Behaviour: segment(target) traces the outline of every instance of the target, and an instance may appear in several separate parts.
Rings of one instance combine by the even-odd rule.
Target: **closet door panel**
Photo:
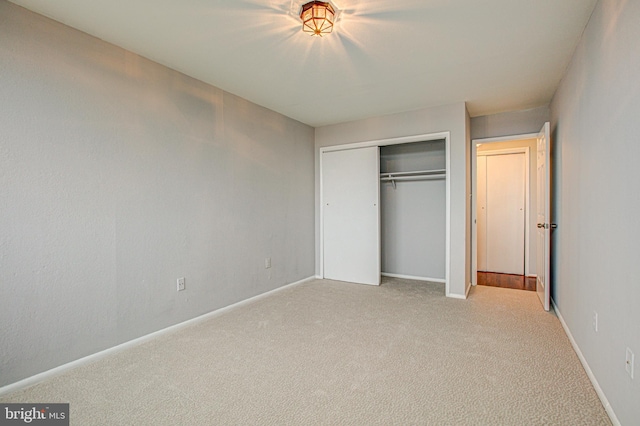
[[[364,284],[380,285],[380,230],[379,207],[379,155],[378,146],[340,151],[331,151],[322,153],[322,204],[323,226],[323,264],[324,278]]]

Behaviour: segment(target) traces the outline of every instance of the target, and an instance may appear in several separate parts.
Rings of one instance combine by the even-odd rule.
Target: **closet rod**
[[[444,169],[434,169],[432,170],[415,171],[403,172],[392,172],[380,173],[381,177],[406,176],[413,176],[432,175],[436,175],[445,174],[446,170]]]
[[[428,180],[441,179],[447,176],[444,174],[431,174],[433,175],[412,176],[382,177],[379,179],[382,181],[407,181]]]

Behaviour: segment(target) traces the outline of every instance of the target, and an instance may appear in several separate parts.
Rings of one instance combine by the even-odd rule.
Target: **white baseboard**
[[[596,392],[604,407],[606,412],[614,426],[619,426],[621,425],[610,404],[591,369],[571,333],[558,308],[553,299],[551,299],[552,306],[558,317],[564,330],[570,341],[574,350],[576,353]]]
[[[465,300],[467,299],[466,295],[456,294],[452,293],[448,293],[447,295],[446,293],[446,297],[457,299]]]
[[[91,363],[110,355],[117,353],[169,333],[200,322],[239,307],[252,303],[282,290],[316,279],[315,275],[292,283],[288,284],[230,305],[168,327],[87,356],[70,362],[11,384],[0,387],[0,396],[14,392],[36,384],[50,378],[83,365]]]
[[[381,275],[384,276],[393,278],[408,279],[423,281],[426,281],[440,283],[446,283],[445,279],[434,278],[424,277],[405,275],[401,274],[397,274],[382,272]]]

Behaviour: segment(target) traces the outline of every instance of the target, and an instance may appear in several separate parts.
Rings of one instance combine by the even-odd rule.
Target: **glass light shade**
[[[303,22],[303,31],[313,36],[321,36],[331,33],[334,25],[335,11],[331,4],[327,2],[317,1],[312,1],[303,5],[300,17]]]

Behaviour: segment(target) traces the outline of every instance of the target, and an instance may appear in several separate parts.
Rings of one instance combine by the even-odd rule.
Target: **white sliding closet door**
[[[379,207],[379,150],[377,146],[339,151],[326,151],[322,153],[322,203],[323,237],[323,278],[365,284],[380,285],[380,230]]]

